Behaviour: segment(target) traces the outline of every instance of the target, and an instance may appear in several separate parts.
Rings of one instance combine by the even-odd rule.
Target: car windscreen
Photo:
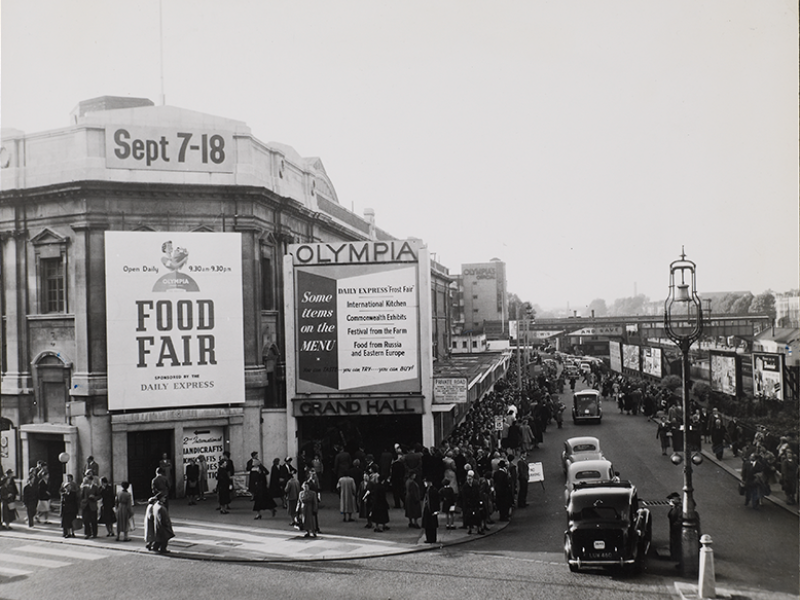
[[[573,453],[584,452],[593,452],[597,451],[596,445],[588,443],[584,443],[580,444],[573,445]]]
[[[600,496],[590,493],[588,494],[573,494],[570,507],[570,516],[574,519],[603,519],[622,520],[626,519],[629,511],[629,500],[627,494],[603,494]]]
[[[597,399],[593,396],[577,396],[575,399],[576,408],[581,411],[587,410],[592,411],[596,411],[597,407]]]

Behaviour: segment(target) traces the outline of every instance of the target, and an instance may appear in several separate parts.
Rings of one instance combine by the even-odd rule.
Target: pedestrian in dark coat
[[[252,510],[257,513],[254,519],[258,520],[262,519],[262,510],[270,510],[274,518],[277,512],[277,505],[272,497],[267,484],[267,477],[265,469],[260,469],[254,477],[254,491],[253,506]]]
[[[787,498],[787,504],[793,505],[796,504],[796,498],[798,486],[798,463],[794,453],[790,450],[786,450],[781,465],[781,484]]]
[[[84,527],[85,538],[97,538],[98,516],[98,507],[99,487],[95,484],[92,476],[86,476],[80,488],[80,506]]]
[[[272,498],[281,498],[283,505],[284,491],[288,478],[284,475],[280,465],[280,458],[274,458],[270,471],[269,484],[269,492]]]
[[[408,519],[410,528],[421,528],[417,520],[422,516],[421,503],[421,495],[419,485],[416,480],[417,474],[415,470],[408,473],[408,478],[406,481],[405,510],[405,515]]]
[[[38,501],[38,483],[35,478],[35,473],[29,476],[28,483],[24,486],[22,493],[22,498],[26,509],[29,527],[34,527],[34,517],[36,516]]]
[[[227,462],[224,458],[219,464],[217,472],[217,491],[219,506],[218,510],[219,510],[221,514],[228,514],[230,506],[232,482],[231,477],[227,468]]]
[[[509,521],[510,510],[513,500],[511,483],[508,472],[506,469],[506,462],[501,460],[498,465],[498,469],[492,474],[492,478],[495,492],[495,495],[500,521]]]
[[[718,460],[722,460],[723,458],[725,444],[727,437],[727,431],[723,425],[721,419],[717,419],[711,424],[710,431],[710,435],[713,452]]]
[[[657,427],[656,436],[660,441],[662,451],[662,455],[667,455],[670,445],[672,433],[671,434],[672,427],[665,416],[662,416]]]
[[[64,538],[75,537],[73,524],[79,513],[79,489],[72,474],[67,474],[67,482],[61,487],[61,525]]]
[[[390,528],[388,526],[389,518],[389,505],[386,496],[386,486],[384,481],[379,478],[375,478],[371,483],[368,493],[370,498],[371,506],[369,518],[375,525],[374,532],[380,532]]]
[[[107,531],[106,537],[112,537],[115,535],[114,530],[114,523],[116,522],[115,505],[116,496],[114,488],[110,485],[106,477],[102,477],[99,492],[99,498],[101,501],[99,523],[105,524]]]
[[[473,534],[473,528],[478,528],[481,534],[483,531],[481,526],[482,520],[480,514],[482,507],[479,485],[474,478],[474,471],[468,471],[466,480],[460,489],[463,516],[465,525],[468,529],[468,534]]]
[[[432,485],[432,481],[429,477],[424,479],[424,488],[425,488],[422,506],[422,526],[425,531],[425,539],[426,543],[435,543],[437,540],[438,516],[440,509],[440,498],[436,487]]]

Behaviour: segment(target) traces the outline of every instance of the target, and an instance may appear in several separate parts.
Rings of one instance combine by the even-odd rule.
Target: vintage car
[[[587,421],[594,421],[598,423],[602,422],[602,396],[599,391],[592,389],[585,389],[574,393],[573,397],[572,418],[575,424]]]
[[[566,476],[570,464],[579,461],[604,459],[600,446],[599,440],[596,437],[584,436],[567,439],[564,443],[564,449],[561,454],[562,466],[563,470]]]
[[[636,488],[629,481],[610,483],[587,484],[572,491],[567,508],[568,527],[565,533],[564,551],[571,572],[587,567],[620,567],[639,572],[644,568],[652,539],[652,519],[648,509],[640,507]]]
[[[570,496],[572,491],[588,484],[605,483],[614,482],[619,480],[619,473],[615,471],[613,465],[610,461],[603,459],[587,460],[574,462],[568,466],[565,488],[565,505],[568,505]]]

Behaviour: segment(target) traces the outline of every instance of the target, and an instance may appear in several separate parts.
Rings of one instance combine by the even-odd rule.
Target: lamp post
[[[690,457],[690,384],[689,350],[692,344],[699,339],[703,329],[701,301],[697,294],[695,275],[696,264],[687,259],[682,247],[681,259],[671,262],[669,294],[665,302],[664,323],[666,335],[680,347],[682,355],[683,393],[683,422],[684,482],[682,503],[681,554],[680,568],[683,575],[696,575],[699,567],[699,520],[693,496],[692,474],[694,457]]]

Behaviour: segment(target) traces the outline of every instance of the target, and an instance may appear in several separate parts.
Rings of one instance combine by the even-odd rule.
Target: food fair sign
[[[305,244],[289,245],[294,267],[294,334],[296,346],[296,390],[301,393],[350,392],[420,392],[419,337],[418,243],[411,241],[347,242],[332,244]]]
[[[122,410],[240,403],[244,402],[243,316],[242,289],[241,239],[237,233],[133,232],[105,232],[105,239],[109,410]]]

